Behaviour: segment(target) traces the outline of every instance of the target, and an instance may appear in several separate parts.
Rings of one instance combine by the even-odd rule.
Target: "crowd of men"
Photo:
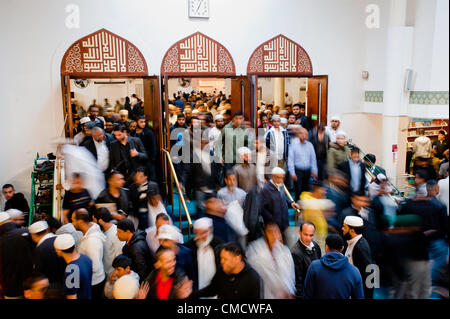
[[[302,104],[288,105],[283,109],[262,103],[258,111],[258,126],[256,131],[239,110],[232,113],[232,101],[222,93],[174,94],[169,106],[171,155],[181,187],[188,199],[196,201],[196,211],[191,213],[194,237],[187,242],[166,209],[155,172],[159,155],[153,133],[138,110],[142,101],[133,95],[127,114],[134,114],[135,127],[119,107],[120,119],[113,114],[100,118],[98,106],[90,105],[87,116],[80,119],[81,130],[75,137],[75,143],[89,151],[96,158],[98,170],[106,174],[107,186],[95,199],[91,196],[82,171],[71,175],[71,188],[65,191],[62,221],[45,214],[37,214],[33,223],[27,227],[23,217],[29,207],[9,183],[2,188],[7,201],[5,211],[0,213],[0,286],[3,298],[136,299],[195,299],[199,298],[240,299],[298,299],[448,298],[448,164],[445,173],[432,175],[433,164],[418,157],[415,169],[416,193],[408,198],[394,197],[394,190],[383,168],[376,164],[376,155],[362,153],[358,147],[349,144],[338,117],[331,117],[330,126],[314,125]],[[292,240],[293,212],[299,217],[298,235]]]

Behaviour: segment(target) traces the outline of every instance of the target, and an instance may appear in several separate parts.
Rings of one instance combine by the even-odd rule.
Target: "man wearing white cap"
[[[285,168],[285,165],[288,153],[288,143],[289,141],[287,132],[281,125],[281,119],[279,115],[276,114],[272,116],[272,126],[267,132],[265,137],[266,145],[268,152],[268,156],[272,157],[271,164],[275,162],[278,167]]]
[[[74,137],[74,141],[76,145],[80,145],[83,141],[87,135],[86,134],[87,129],[86,124],[90,122],[91,121],[89,117],[83,117],[82,119],[81,117],[79,124],[80,122],[81,131],[77,134]]]
[[[6,211],[9,215],[10,217],[10,221],[16,224],[20,227],[23,227],[25,224],[24,213],[21,211],[17,209],[10,209]]]
[[[112,294],[114,299],[137,299],[139,290],[139,281],[134,277],[130,275],[126,275],[121,277],[116,281],[114,285]]]
[[[51,232],[46,221],[38,221],[30,225],[28,229],[31,235],[32,240],[36,243],[36,247],[34,250],[33,258],[34,268],[35,271],[44,275],[49,279],[50,284],[62,284],[66,264],[63,259],[57,255],[54,247],[54,243],[56,239],[56,235]]]
[[[18,225],[11,221],[10,215],[5,212],[0,212],[0,285],[2,288],[5,299],[18,299],[23,297],[23,281],[32,273],[32,255],[31,240],[28,231],[24,228],[19,228]]]
[[[367,266],[372,264],[371,250],[369,244],[365,238],[363,238],[362,233],[364,225],[364,222],[362,218],[357,216],[346,216],[342,228],[344,241],[346,239],[348,245],[345,254],[351,264],[358,268],[364,283],[366,283],[366,276],[371,272],[367,272]],[[371,299],[373,296],[373,288],[368,288],[366,284],[363,285],[364,291],[364,295],[366,299]]]
[[[54,242],[54,245],[57,255],[63,258],[67,265],[65,271],[63,280],[64,294],[67,299],[92,299],[91,283],[92,281],[92,262],[90,258],[85,255],[79,253],[75,248],[75,241],[71,234],[63,234],[57,236]]]
[[[219,262],[220,258],[220,252],[218,248],[224,243],[221,240],[213,236],[213,223],[212,218],[204,217],[195,221],[193,226],[194,230],[194,238],[185,244],[187,248],[191,249],[193,258],[194,268],[196,271],[198,278],[198,284],[195,288],[196,290],[201,289],[209,285],[217,270],[220,266]]]
[[[344,131],[340,131],[336,133],[334,144],[333,142],[332,144],[330,139],[330,146],[327,153],[327,173],[330,177],[338,167],[340,163],[347,161],[350,154],[350,150],[347,144],[347,137]]]
[[[217,114],[214,119],[215,126],[212,127],[209,131],[208,137],[209,139],[209,144],[211,151],[215,152],[215,144],[218,139],[225,124],[223,115],[219,114]]]
[[[339,117],[337,116],[333,116],[330,121],[330,126],[327,126],[326,128],[326,132],[328,135],[330,139],[330,143],[336,143],[336,141],[337,133],[341,130],[340,127],[341,122]]]
[[[265,184],[260,194],[263,201],[263,206],[262,215],[265,223],[270,222],[275,222],[278,226],[282,234],[289,227],[288,214],[288,208],[291,207],[295,209],[299,209],[299,206],[293,201],[288,200],[285,194],[283,181],[285,176],[285,171],[278,167],[272,168],[272,176],[270,182]]]
[[[158,235],[157,237],[161,244],[159,250],[163,248],[172,250],[176,256],[176,260],[177,268],[181,269],[194,283],[194,285],[197,285],[197,278],[194,266],[191,249],[190,249],[179,243],[182,236],[180,229],[172,225],[167,224],[160,227],[158,231]]]

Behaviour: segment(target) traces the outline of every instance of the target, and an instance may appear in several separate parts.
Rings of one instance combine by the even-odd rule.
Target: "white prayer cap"
[[[139,289],[139,284],[138,280],[134,277],[130,275],[125,275],[116,280],[115,284],[114,282],[113,291],[113,295],[114,299],[135,299],[137,296]]]
[[[200,111],[198,109],[194,109],[192,112],[192,114],[197,113]]]
[[[276,114],[272,116],[272,120],[279,119],[280,119],[280,116],[277,114]]]
[[[208,229],[212,227],[213,227],[213,223],[212,219],[207,217],[203,217],[195,221],[193,226],[195,231],[195,229]]]
[[[271,172],[272,175],[285,174],[285,172],[282,168],[278,167],[274,167]]]
[[[75,241],[72,235],[70,234],[63,234],[57,236],[54,242],[54,248],[58,250],[65,250],[70,248],[74,246],[75,245]]]
[[[336,137],[342,136],[343,137],[347,137],[346,133],[343,131],[340,130],[336,133]]]
[[[288,121],[286,118],[282,117],[280,118],[281,124],[286,124]]]
[[[346,216],[344,220],[344,224],[346,224],[351,227],[362,227],[364,223],[362,218],[357,216]]]
[[[265,106],[266,102],[262,100],[261,103],[262,104],[264,104]]]
[[[43,231],[49,228],[48,223],[45,221],[37,221],[28,227],[28,229],[31,234],[35,234]]]
[[[218,113],[215,117],[215,121],[219,119],[223,119],[224,118],[223,115],[219,114]]]
[[[162,225],[158,230],[158,234],[157,239],[167,239],[179,242],[180,238],[180,234],[181,234],[180,230],[176,227],[172,225],[166,224],[167,225]]]
[[[387,179],[387,178],[384,174],[380,173],[376,176],[379,181],[386,181]]]
[[[14,208],[7,210],[6,213],[8,213],[11,219],[17,218],[23,216],[24,214],[23,212],[17,209],[12,209]]]
[[[89,122],[90,122],[90,118],[88,117],[84,117],[80,119],[80,124],[85,124]]]
[[[332,116],[331,119],[331,121],[340,121],[340,117],[338,116]]]
[[[240,157],[246,154],[250,154],[251,152],[251,150],[247,147],[240,147],[237,151],[239,157]]]
[[[10,218],[10,217],[8,213],[4,212],[0,212],[0,224],[1,224],[11,219]]]
[[[128,110],[120,110],[119,113],[119,115],[128,115]]]

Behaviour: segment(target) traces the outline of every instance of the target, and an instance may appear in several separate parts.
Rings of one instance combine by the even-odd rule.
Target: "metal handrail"
[[[299,209],[295,209],[295,226],[299,225],[298,224],[298,220],[301,214],[301,210]],[[294,202],[294,201],[289,191],[283,183],[284,190],[289,199],[290,200]]]
[[[178,191],[179,201],[182,204],[185,211],[188,222],[188,235],[190,240],[191,235],[191,231],[192,223],[191,219],[183,194],[177,176],[170,154],[166,149],[162,149],[162,150],[167,156],[167,157],[172,174],[174,178],[175,184]],[[181,208],[179,205],[180,230],[182,230],[181,219]],[[173,203],[172,206],[173,208]]]

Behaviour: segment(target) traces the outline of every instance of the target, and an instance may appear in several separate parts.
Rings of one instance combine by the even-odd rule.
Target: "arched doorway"
[[[261,99],[259,95],[258,79],[267,78],[280,78],[284,81],[285,78],[306,78],[307,83],[306,88],[306,100],[307,114],[314,125],[327,122],[327,86],[328,76],[324,75],[318,76],[313,76],[313,71],[311,59],[303,47],[281,34],[280,34],[257,47],[250,57],[247,68],[247,74],[251,76],[252,86],[254,89],[252,93],[254,102],[252,108],[254,109],[253,114],[257,114],[258,104]],[[255,127],[258,119],[255,116],[252,120]]]
[[[182,39],[171,46],[165,54],[161,65],[163,108],[165,115],[164,122],[165,146],[168,151],[170,148],[170,129],[168,104],[171,97],[169,93],[169,87],[176,79],[180,79],[180,82],[203,80],[205,82],[216,80],[226,80],[229,85],[229,91],[232,97],[232,111],[239,110],[249,109],[250,103],[244,99],[244,96],[249,96],[249,90],[247,77],[236,76],[235,64],[230,53],[225,47],[215,40],[199,32],[197,32]],[[166,173],[167,191],[168,199],[172,199],[171,203],[173,209],[173,192],[172,182],[173,176],[168,165],[166,165],[167,169]]]

